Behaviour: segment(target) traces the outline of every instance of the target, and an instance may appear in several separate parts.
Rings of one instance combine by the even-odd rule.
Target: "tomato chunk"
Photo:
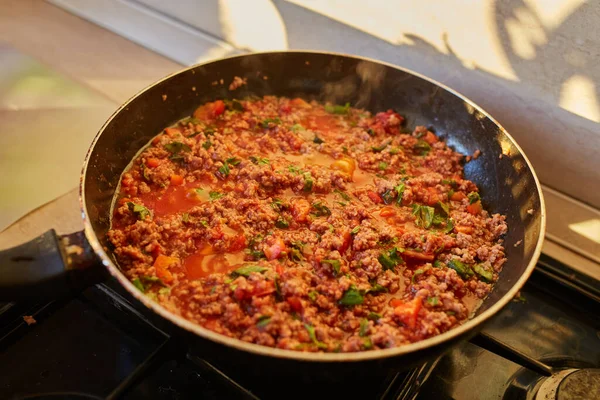
[[[434,255],[416,251],[410,250],[406,250],[401,254],[405,257],[411,258],[417,260],[425,261],[430,262],[434,260]]]
[[[477,202],[468,205],[467,208],[467,212],[468,212],[473,215],[477,215],[477,214],[481,213],[482,209],[481,201],[475,201]]]
[[[396,306],[394,310],[394,315],[406,326],[412,329],[414,329],[416,325],[417,317],[422,305],[422,301],[421,297],[415,297],[411,302],[400,304]]]
[[[179,186],[183,184],[184,180],[183,176],[174,174],[174,175],[171,176],[170,180],[171,184],[175,186]]]
[[[335,170],[339,170],[343,172],[349,176],[352,177],[354,172],[356,168],[356,163],[353,158],[346,157],[341,158],[335,161],[331,164],[330,168]]]
[[[224,113],[225,109],[225,103],[221,100],[217,100],[211,103],[207,103],[201,106],[194,112],[193,116],[200,120],[213,119]]]
[[[451,200],[454,201],[461,201],[467,197],[463,192],[454,192],[450,197]]]
[[[153,266],[154,266],[156,272],[156,276],[164,282],[168,284],[172,282],[174,278],[171,272],[168,268],[177,263],[178,259],[174,257],[170,257],[163,255],[159,255],[156,259]]]
[[[297,312],[301,312],[303,307],[302,304],[301,300],[297,297],[295,296],[291,296],[293,297],[288,297],[286,300],[287,302],[293,310]]]
[[[383,201],[380,196],[376,192],[372,191],[368,191],[367,194],[368,197],[376,204],[381,204]]]
[[[268,260],[272,260],[277,259],[286,248],[285,242],[280,238],[275,238],[272,244],[271,245],[267,245],[263,250],[263,251],[265,255]]]
[[[159,166],[160,162],[157,158],[153,158],[151,157],[147,159],[145,164],[146,166],[151,168],[155,168]]]
[[[310,203],[306,200],[301,198],[302,199],[295,199],[292,203],[292,213],[296,222],[300,223],[306,221],[311,209]]]

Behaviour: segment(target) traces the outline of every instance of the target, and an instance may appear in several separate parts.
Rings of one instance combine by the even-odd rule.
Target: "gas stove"
[[[1,398],[18,399],[259,399],[302,398],[419,399],[472,399],[539,400],[600,399],[600,283],[544,255],[519,296],[490,322],[479,336],[453,349],[441,358],[405,372],[391,372],[386,376],[372,376],[366,371],[359,383],[333,378],[324,385],[293,385],[294,377],[290,377],[293,395],[281,393],[282,382],[275,383],[267,376],[260,380],[237,367],[234,360],[205,361],[201,353],[190,353],[182,343],[148,321],[123,295],[122,289],[112,282],[91,287],[74,297],[45,304],[10,303],[0,306],[0,364],[3,370],[0,379]]]

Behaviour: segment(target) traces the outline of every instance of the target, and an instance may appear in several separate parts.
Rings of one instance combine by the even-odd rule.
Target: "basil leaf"
[[[480,197],[478,193],[476,192],[472,192],[468,194],[469,204],[472,204],[478,202],[476,201],[480,201]]]
[[[449,217],[446,221],[446,228],[444,229],[444,233],[450,233],[454,228],[454,224],[452,219],[450,218]]]
[[[339,190],[340,189],[335,189],[334,192],[338,194],[343,200],[347,201],[351,201],[351,197],[347,194]]]
[[[304,131],[305,129],[302,125],[298,124],[294,124],[291,128],[292,131],[295,132],[300,131]]]
[[[367,319],[376,321],[377,320],[383,317],[382,316],[382,315],[378,313],[374,312],[370,312],[367,316]]]
[[[281,217],[279,217],[275,223],[276,228],[285,229],[289,228],[289,223],[285,218]]]
[[[442,184],[450,185],[452,188],[456,188],[458,184],[455,180],[450,179],[442,179]]]
[[[384,252],[379,255],[378,260],[382,266],[384,270],[389,270],[389,269],[393,270],[397,265],[404,263],[403,259],[399,256],[399,250],[395,247],[388,252]]]
[[[465,264],[458,260],[450,260],[447,264],[448,267],[455,270],[463,279],[467,279],[473,276],[473,272],[469,266]]]
[[[315,302],[317,298],[318,294],[318,292],[313,290],[314,291],[310,291],[308,294],[309,299],[313,302]]]
[[[329,105],[329,104],[324,106],[326,112],[333,114],[342,115],[347,114],[349,110],[351,104],[347,103],[343,106],[339,105]]]
[[[298,173],[299,175],[302,171],[302,170],[294,165],[289,165],[288,168],[289,172],[290,172],[297,175]],[[305,173],[308,174],[310,175],[310,173]]]
[[[258,157],[250,156],[249,158],[252,163],[259,165],[266,165],[270,164],[270,160],[267,158]]]
[[[439,304],[439,300],[438,297],[428,297],[426,301],[427,304],[431,306],[437,306]]]
[[[264,328],[270,323],[271,319],[271,317],[269,316],[263,315],[259,317],[256,323],[256,325],[259,329],[263,329]]]
[[[314,182],[310,173],[311,172],[308,172],[304,174],[304,184],[303,188],[304,192],[311,192],[313,187],[313,184]]]
[[[231,157],[231,158],[226,159],[226,161],[229,165],[234,166],[236,166],[240,164],[240,162],[242,161],[235,157]]]
[[[149,215],[151,218],[151,212],[145,206],[141,205],[131,202],[127,202],[128,209],[133,213],[135,214],[138,220],[145,220]]]
[[[379,162],[378,167],[380,170],[384,170],[387,169],[388,165],[386,162]]]
[[[401,205],[404,191],[405,189],[405,185],[404,183],[400,183],[393,189],[395,190],[397,194],[396,199],[398,205]]]
[[[445,218],[438,214],[434,214],[434,216],[432,220],[432,225],[438,226],[446,222],[446,218]]]
[[[305,329],[308,331],[310,340],[320,349],[327,349],[327,345],[324,343],[317,340],[316,336],[315,329],[312,325],[306,324],[304,324]]]
[[[329,264],[332,268],[334,271],[335,276],[338,276],[340,271],[341,265],[340,261],[338,260],[322,260],[322,263]]]
[[[162,295],[169,295],[171,292],[171,287],[164,287],[160,289],[159,289],[158,293]]]
[[[423,205],[413,204],[413,210],[412,214],[416,217],[415,221],[416,225],[425,228],[430,228],[433,222],[434,213],[435,211],[433,207]]]
[[[340,304],[348,306],[351,306],[363,304],[364,298],[360,291],[355,288],[351,286],[348,290],[345,291],[342,297],[339,301]]]
[[[208,140],[206,141],[202,144],[202,147],[207,150],[212,146],[212,143]]]
[[[251,273],[261,273],[268,270],[267,268],[255,265],[249,265],[251,266],[247,266],[239,268],[231,272],[230,275],[232,277],[236,277],[240,276],[249,277]]]
[[[245,109],[241,102],[235,99],[231,100],[226,100],[224,101],[228,109],[232,111],[237,111],[241,112],[245,111]]]
[[[311,213],[318,217],[326,216],[330,216],[332,214],[331,213],[330,209],[319,201],[312,204],[312,207],[315,211]]]
[[[472,268],[473,271],[484,281],[490,283],[493,281],[493,271],[489,268],[485,266],[482,264],[475,264]]]
[[[280,284],[280,280],[279,275],[276,275],[274,279],[275,293],[276,302],[277,301],[279,302],[283,301],[283,298]]]
[[[218,170],[219,174],[223,177],[227,177],[230,173],[230,171],[229,164],[225,161],[222,166],[218,168]]]
[[[292,261],[297,263],[303,261],[304,259],[304,257],[300,250],[299,250],[296,248],[291,248],[289,254]]]
[[[145,287],[139,278],[136,278],[132,280],[132,284],[139,290],[144,293],[145,293],[146,289]]]
[[[385,204],[389,204],[393,202],[394,198],[394,195],[393,190],[386,190],[381,196]]]
[[[271,124],[276,125],[281,124],[281,121],[279,117],[275,117],[277,118],[267,118],[260,122],[260,126],[265,129],[269,128]]]
[[[450,209],[448,204],[442,202],[438,202],[439,209],[440,208],[443,212],[443,213],[446,217],[450,216]]]
[[[142,176],[146,181],[150,181],[149,177],[147,173],[147,166],[143,163],[140,164],[140,168],[142,175]]]
[[[191,123],[195,125],[202,123],[199,120],[194,117],[187,117],[178,122],[183,125],[187,125],[190,123]]]
[[[380,146],[376,146],[372,147],[371,148],[372,151],[377,153],[383,151],[391,142],[391,140],[387,140],[389,141],[386,141],[382,144]]]
[[[445,264],[438,260],[435,260],[433,264],[433,267],[436,268],[441,268],[446,266]]]
[[[351,230],[351,235],[355,235],[359,232],[360,228],[360,226],[358,225]]]
[[[369,128],[365,131],[371,136],[375,136],[375,133],[373,129],[371,128]]]
[[[159,278],[155,276],[151,276],[144,275],[139,277],[139,279],[145,283],[156,283],[162,286],[166,286],[166,284]]]
[[[225,194],[217,192],[218,191],[210,191],[209,194],[210,200],[216,200],[222,198]]]
[[[411,282],[414,283],[415,283],[417,277],[425,272],[424,271],[423,269],[418,269],[416,270],[415,270],[411,279]]]
[[[324,143],[324,140],[320,138],[316,135],[315,136],[313,140],[314,143],[316,144],[320,144]]]
[[[377,283],[374,283],[370,289],[369,288],[368,293],[378,293],[387,292],[388,290],[387,288]]]
[[[174,155],[179,153],[183,151],[186,152],[192,151],[191,150],[190,146],[184,143],[175,141],[164,145],[164,148],[172,154]]]
[[[366,337],[363,344],[363,350],[369,350],[373,348],[374,346],[370,337]]]
[[[418,140],[416,144],[412,147],[418,154],[423,156],[428,154],[431,149],[431,146],[426,142],[422,140]]]
[[[363,337],[366,336],[367,333],[369,328],[369,324],[367,319],[361,319],[360,324],[359,332],[359,336]]]

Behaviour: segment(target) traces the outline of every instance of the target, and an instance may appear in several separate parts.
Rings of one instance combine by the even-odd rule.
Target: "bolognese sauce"
[[[174,313],[220,334],[261,345],[301,351],[347,352],[399,346],[440,334],[467,320],[492,288],[505,261],[501,238],[507,229],[504,216],[484,210],[476,185],[463,177],[464,156],[450,149],[434,132],[422,126],[407,130],[402,116],[392,110],[374,113],[344,105],[323,104],[299,98],[268,97],[239,100],[219,100],[201,105],[192,115],[165,129],[143,149],[124,173],[115,200],[111,229],[108,235],[122,270],[137,288]]]

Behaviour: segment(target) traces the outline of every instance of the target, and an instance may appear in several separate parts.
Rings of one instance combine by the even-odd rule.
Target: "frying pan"
[[[539,257],[545,229],[545,210],[540,184],[526,156],[511,136],[490,116],[471,101],[439,83],[413,72],[377,61],[342,54],[292,51],[260,53],[237,56],[190,67],[165,78],[143,90],[119,108],[104,125],[93,141],[84,162],[80,185],[80,202],[85,231],[58,237],[52,229],[31,242],[0,252],[0,299],[14,299],[33,296],[54,297],[78,291],[87,285],[104,280],[116,281],[149,318],[182,337],[190,347],[200,349],[204,358],[234,359],[238,364],[282,374],[327,373],[343,373],[355,369],[402,369],[421,363],[446,351],[453,345],[474,336],[489,319],[511,301],[529,277]],[[354,353],[306,353],[261,346],[222,336],[173,314],[143,295],[121,272],[110,250],[106,235],[110,224],[111,202],[122,172],[141,148],[165,127],[191,114],[198,105],[218,99],[241,98],[250,95],[273,95],[313,99],[368,109],[373,112],[394,109],[406,118],[408,127],[423,125],[430,127],[453,149],[465,155],[481,150],[479,157],[465,164],[465,177],[475,182],[480,189],[484,206],[493,213],[505,214],[509,229],[504,239],[507,261],[493,290],[471,320],[443,334],[415,343],[395,348]],[[228,85],[236,75],[247,79],[247,85],[229,92]]]

